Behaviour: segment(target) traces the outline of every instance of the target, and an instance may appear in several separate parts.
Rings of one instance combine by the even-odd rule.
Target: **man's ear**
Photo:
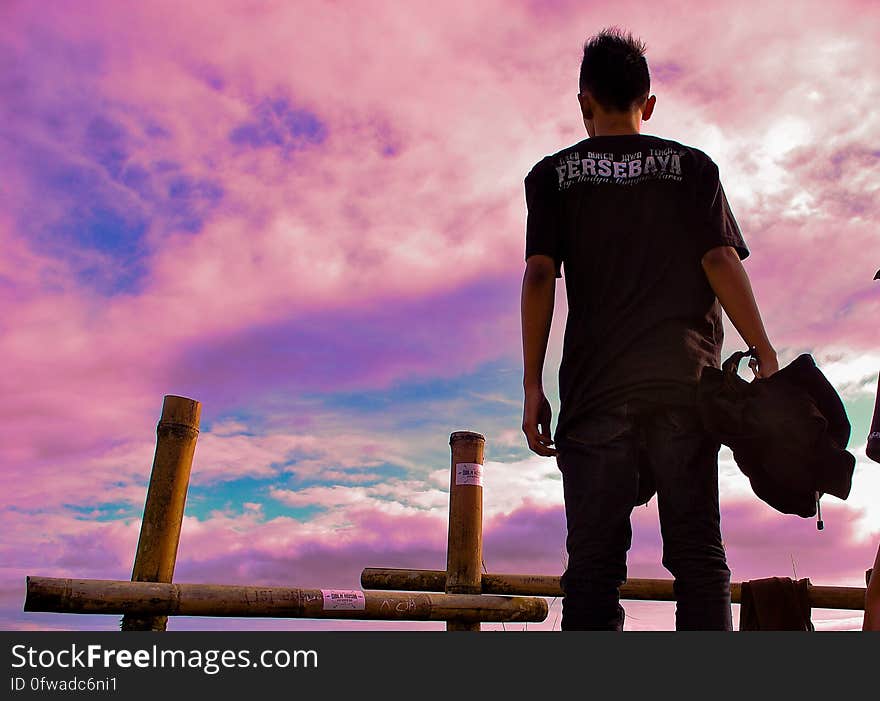
[[[592,103],[587,93],[581,93],[578,95],[584,126],[587,132],[588,136],[592,138],[595,134],[594,121],[594,113]]]
[[[578,94],[578,98],[582,114],[585,120],[593,120],[593,108],[588,94],[584,92]]]
[[[653,112],[656,102],[656,95],[651,95],[646,101],[646,105],[643,111],[642,118],[643,122],[649,120]]]

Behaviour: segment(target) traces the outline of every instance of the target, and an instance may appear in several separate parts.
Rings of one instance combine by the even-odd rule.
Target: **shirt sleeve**
[[[562,237],[560,209],[561,205],[555,171],[547,167],[549,160],[545,158],[531,169],[524,182],[527,212],[525,258],[538,254],[547,255],[554,259],[556,266],[556,277],[561,278],[562,250]]]
[[[699,189],[700,194],[698,204],[698,238],[700,259],[710,249],[720,246],[733,246],[742,260],[750,254],[746,245],[737,222],[731,210],[719,177],[718,167],[710,158],[703,172],[703,180]]]

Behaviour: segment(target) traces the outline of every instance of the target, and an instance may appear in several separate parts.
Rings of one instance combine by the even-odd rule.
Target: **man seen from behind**
[[[703,429],[697,409],[696,390],[702,366],[720,367],[723,336],[721,308],[756,355],[751,364],[755,377],[766,378],[779,369],[776,354],[767,336],[742,259],[750,255],[722,188],[717,165],[700,149],[639,131],[655,110],[644,43],[616,27],[592,36],[584,46],[577,96],[588,138],[539,160],[524,180],[528,214],[521,304],[524,366],[524,432],[531,451],[555,459],[562,474],[567,528],[567,566],[563,576],[562,630],[623,630],[624,611],[619,602],[619,588],[627,578],[626,556],[631,544],[631,511],[656,491],[663,546],[663,564],[674,577],[677,630],[731,630],[730,574],[721,537],[718,486],[718,442]],[[560,412],[555,433],[551,438],[551,408],[543,389],[543,368],[554,305],[555,282],[564,269],[568,310],[559,375]]]

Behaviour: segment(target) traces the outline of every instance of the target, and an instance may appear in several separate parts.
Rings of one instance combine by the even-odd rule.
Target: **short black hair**
[[[589,38],[584,44],[579,81],[580,92],[589,91],[603,108],[613,111],[629,111],[633,105],[647,98],[650,90],[650,76],[646,59],[644,55],[646,47],[643,41],[617,27],[610,27]]]

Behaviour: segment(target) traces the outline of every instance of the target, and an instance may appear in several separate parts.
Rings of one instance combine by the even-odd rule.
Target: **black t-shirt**
[[[720,305],[703,272],[700,258],[713,247],[733,246],[743,260],[749,253],[720,183],[718,167],[703,151],[647,134],[591,137],[539,161],[524,179],[528,211],[525,257],[540,253],[554,258],[558,278],[564,266],[569,308],[559,375],[560,412],[554,440],[564,443],[566,431],[583,417],[631,399],[683,405],[695,405],[697,384],[702,366],[719,367],[723,333]]]

